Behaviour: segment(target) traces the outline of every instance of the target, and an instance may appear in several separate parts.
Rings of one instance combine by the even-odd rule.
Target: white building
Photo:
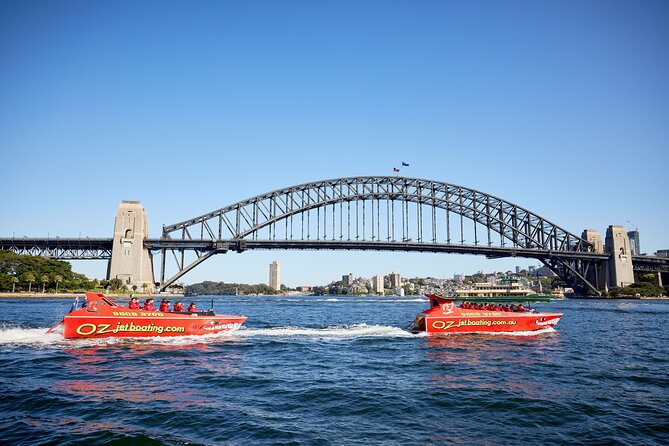
[[[374,292],[378,294],[384,294],[384,276],[382,275],[377,275],[372,278],[372,284]]]
[[[277,261],[273,261],[269,266],[269,286],[275,290],[280,290],[281,282],[281,276],[280,265]]]

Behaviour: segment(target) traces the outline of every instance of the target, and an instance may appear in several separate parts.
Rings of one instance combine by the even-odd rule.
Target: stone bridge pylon
[[[135,285],[139,291],[152,292],[154,288],[154,281],[152,257],[151,252],[145,248],[144,243],[148,236],[148,223],[146,213],[139,201],[129,201],[123,200],[119,206],[115,220],[112,253],[109,263],[107,278],[111,279],[116,278],[121,279],[126,286],[132,290]]]

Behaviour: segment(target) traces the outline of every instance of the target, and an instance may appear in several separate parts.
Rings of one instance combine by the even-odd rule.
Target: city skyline
[[[382,11],[372,3],[341,5],[335,3],[238,5],[204,1],[199,9],[167,2],[158,9],[140,2],[129,15],[127,5],[102,3],[46,4],[25,1],[0,4],[0,140],[0,152],[7,167],[0,178],[0,198],[5,207],[0,232],[3,237],[112,237],[114,216],[121,200],[140,200],[147,213],[149,237],[160,238],[162,225],[183,221],[255,195],[305,182],[357,175],[397,175],[438,180],[469,187],[509,200],[575,233],[594,228],[602,234],[614,223],[639,232],[644,253],[669,248],[665,226],[669,213],[664,203],[669,184],[666,174],[669,112],[668,7],[663,2],[615,3],[514,2],[473,4],[388,2]],[[267,251],[219,254],[186,274],[182,281],[266,282],[266,265],[276,258],[285,269],[284,282],[294,287],[305,281],[323,283],[333,271],[354,271],[371,278],[376,270],[401,271],[408,276],[442,276],[482,270],[513,270],[519,259],[490,260],[475,256],[406,253]],[[91,277],[105,277],[107,262],[77,261],[73,268]],[[630,160],[638,161],[642,172],[627,169]]]

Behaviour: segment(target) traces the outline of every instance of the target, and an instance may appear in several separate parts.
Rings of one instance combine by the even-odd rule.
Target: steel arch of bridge
[[[432,180],[390,176],[363,176],[311,182],[276,190],[244,200],[191,219],[163,227],[161,242],[153,245],[152,249],[162,251],[161,285],[163,289],[212,255],[229,250],[262,249],[341,249],[418,250],[438,252],[468,252],[497,257],[516,255],[537,258],[566,278],[576,278],[592,289],[597,289],[586,280],[593,262],[601,261],[604,255],[593,253],[593,247],[585,240],[521,206],[471,188]],[[167,251],[172,251],[177,264],[177,274],[165,281],[165,259]],[[197,258],[188,264],[184,251],[193,251]]]

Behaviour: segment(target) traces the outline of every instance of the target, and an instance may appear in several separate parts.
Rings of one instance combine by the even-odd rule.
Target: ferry
[[[567,298],[565,296],[565,292],[564,288],[559,288],[558,286],[557,288],[553,288],[551,292],[551,299],[554,300],[563,300]]]
[[[213,310],[190,313],[186,312],[171,312],[132,310],[127,307],[119,305],[108,297],[100,293],[92,293],[86,292],[85,307],[79,309],[77,299],[71,310],[60,323],[53,327],[47,332],[58,332],[62,326],[62,335],[67,339],[80,338],[137,337],[164,337],[212,334],[239,329],[248,317],[242,316],[214,315]]]
[[[475,305],[470,302],[509,302],[509,299],[493,298],[484,296],[477,299],[468,298],[468,304],[464,304],[466,309],[456,305],[454,299],[442,297],[434,294],[426,294],[430,302],[430,307],[416,316],[409,331],[416,333],[425,332],[429,334],[473,333],[530,332],[554,327],[563,315],[562,313],[550,313],[536,312],[530,309],[526,310],[520,305],[521,311],[506,311],[474,309]],[[544,297],[525,297],[521,299],[528,302],[550,301],[550,296]]]
[[[522,302],[527,298],[548,297],[548,295],[536,293],[528,288],[524,288],[516,279],[503,279],[501,284],[487,283],[475,283],[471,288],[455,290],[455,294],[458,300],[471,300],[481,298],[492,298],[498,301],[500,298],[509,299],[517,299]]]

